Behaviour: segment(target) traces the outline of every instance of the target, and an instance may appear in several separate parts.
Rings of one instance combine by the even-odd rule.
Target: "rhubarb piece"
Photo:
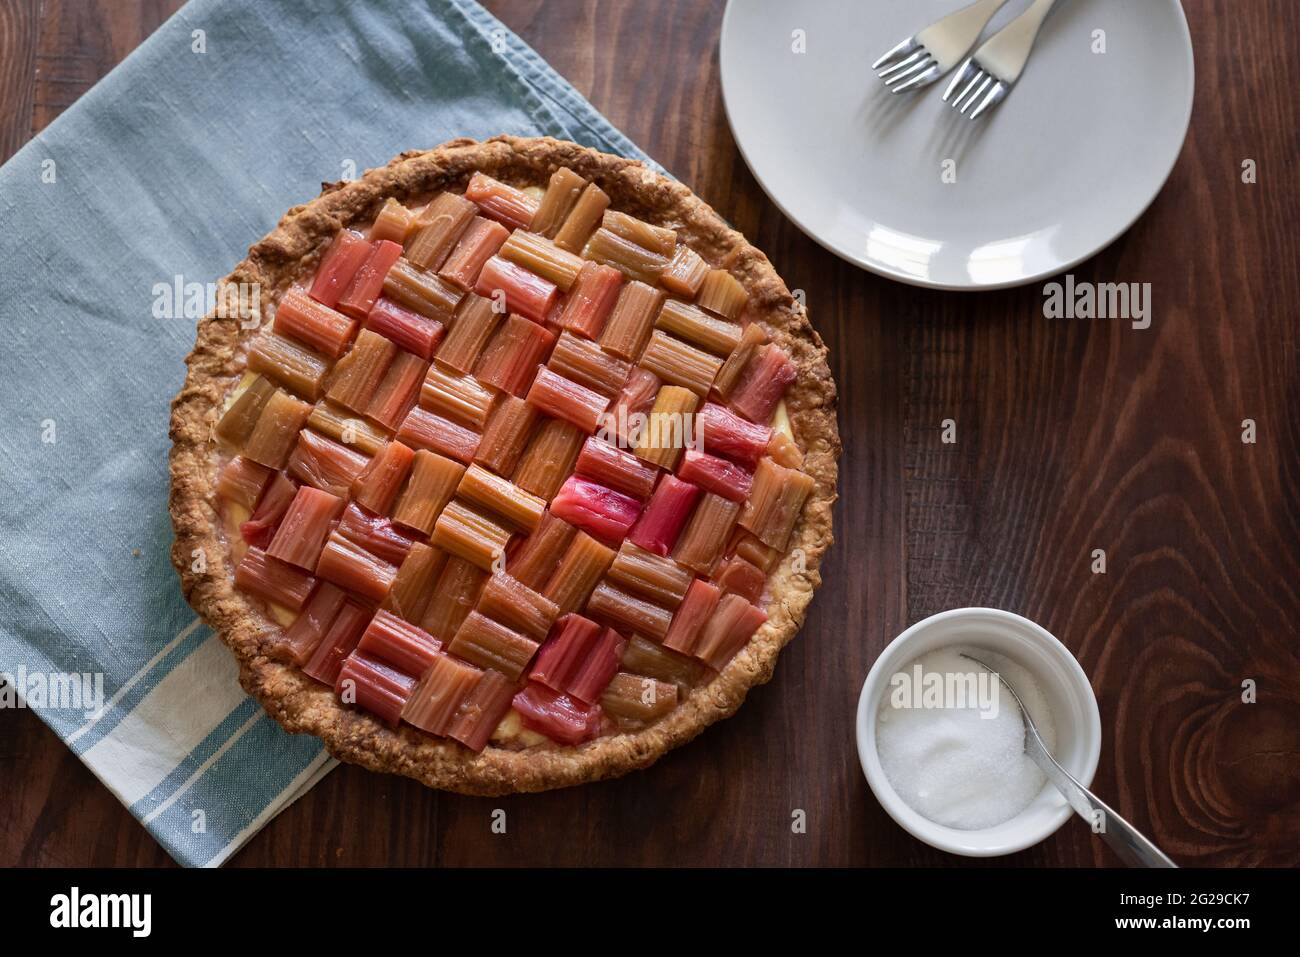
[[[521,488],[544,499],[553,498],[573,468],[584,440],[584,433],[571,423],[557,419],[545,419],[535,432],[513,476],[514,482]]]
[[[445,553],[423,543],[417,542],[412,545],[397,574],[383,603],[383,608],[410,623],[416,624],[422,621],[427,610],[436,581],[444,566],[446,559]]]
[[[224,499],[252,511],[270,481],[273,471],[268,468],[242,456],[236,456],[221,470],[217,487],[218,495]]]
[[[567,693],[572,682],[579,674],[604,630],[600,625],[578,614],[570,613],[560,618],[552,635],[541,647],[529,675],[529,680],[538,682],[560,693]]]
[[[547,238],[523,229],[516,229],[498,251],[501,257],[556,285],[560,290],[567,292],[571,290],[585,261],[575,254],[559,248]]]
[[[736,502],[742,502],[749,496],[753,478],[752,473],[730,461],[688,448],[684,454],[684,458],[677,472],[679,477],[696,485],[704,490]]]
[[[689,688],[698,681],[703,671],[699,661],[643,637],[633,635],[621,655],[621,668],[628,673],[655,678],[668,683]],[[673,629],[670,625],[670,635]]]
[[[752,492],[739,517],[739,525],[750,531],[764,544],[781,552],[786,549],[790,535],[801,512],[805,501],[815,486],[815,480],[805,473],[778,465],[771,458],[763,458],[755,471]]]
[[[344,602],[330,627],[303,669],[304,673],[315,680],[333,687],[338,678],[344,662],[356,647],[371,617],[370,611],[364,606],[350,599]]]
[[[559,290],[555,284],[505,259],[499,253],[485,263],[477,279],[474,291],[479,295],[494,300],[499,292],[503,296],[507,311],[519,314],[540,324],[544,323],[548,315],[558,299]]]
[[[602,711],[618,720],[641,724],[652,722],[672,711],[677,705],[678,690],[676,685],[659,681],[653,678],[625,673],[616,673],[609,682],[600,698]]]
[[[454,374],[435,365],[429,368],[420,391],[420,403],[422,407],[451,419],[475,431],[482,431],[486,423],[496,397],[494,392],[480,384],[474,377]]]
[[[501,315],[493,309],[493,305],[488,299],[469,293],[464,298],[449,332],[435,355],[437,363],[462,374],[468,374],[501,319]]]
[[[264,549],[268,547],[285,514],[296,495],[297,485],[282,472],[274,472],[255,509],[249,519],[240,525],[240,535],[247,544],[256,548]]]
[[[304,427],[311,412],[311,406],[277,389],[265,404],[256,424],[245,445],[243,452],[244,457],[270,468],[279,469],[285,466],[297,442],[299,431]]]
[[[387,435],[375,425],[360,418],[350,411],[327,401],[315,405],[307,423],[310,428],[346,446],[369,455],[376,454],[388,439]]]
[[[331,533],[317,563],[316,572],[318,577],[375,602],[383,602],[396,576],[397,570],[394,565],[372,554],[354,541],[336,531]]]
[[[732,392],[729,400],[731,407],[751,421],[760,424],[769,424],[778,405],[788,387],[797,376],[797,368],[788,355],[776,344],[768,344],[753,355]]]
[[[616,268],[630,279],[654,285],[668,264],[669,256],[646,249],[605,228],[600,228],[588,239],[581,252],[582,258]]]
[[[609,197],[594,184],[588,184],[579,196],[564,222],[554,236],[557,247],[575,253],[583,249],[591,234],[595,230],[610,202]]]
[[[429,360],[444,334],[445,328],[442,322],[423,316],[388,299],[381,297],[370,311],[365,320],[365,327],[389,340],[400,348],[425,360]]]
[[[303,608],[316,584],[316,579],[310,574],[295,566],[273,558],[259,548],[250,546],[236,568],[234,578],[236,586],[270,602],[297,611]]]
[[[767,614],[736,594],[726,594],[721,597],[713,614],[703,625],[693,653],[716,671],[721,671],[734,656],[744,647],[760,626],[767,621]]]
[[[608,318],[618,299],[623,282],[622,274],[612,267],[590,262],[585,262],[563,306],[559,321],[561,327],[588,339],[595,339],[600,336]]]
[[[680,386],[664,385],[659,392],[635,451],[636,456],[645,461],[669,470],[674,468],[684,448],[693,441],[694,425],[694,411],[698,403],[698,397],[689,390]]]
[[[478,434],[451,421],[417,406],[410,410],[397,433],[397,438],[412,448],[432,451],[464,463],[472,461],[479,442]]]
[[[475,366],[475,376],[481,381],[520,398],[528,393],[539,365],[546,357],[556,339],[555,334],[543,326],[517,315],[510,315],[498,330]]]
[[[370,458],[306,427],[298,433],[297,443],[287,463],[287,472],[298,482],[342,498],[346,497],[354,482],[366,468]]]
[[[503,674],[512,681],[518,680],[538,649],[537,642],[473,610],[465,619],[447,648],[448,652],[484,669],[490,668]]]
[[[383,294],[388,298],[428,318],[436,320],[445,324],[453,317],[464,294],[460,289],[432,273],[423,271],[404,259],[398,259],[389,270],[383,283]]]
[[[482,214],[511,228],[529,228],[539,206],[539,201],[524,191],[503,183],[480,172],[474,172],[465,190],[465,198],[477,204]]]
[[[369,256],[356,273],[338,303],[337,309],[347,316],[360,320],[366,317],[375,304],[383,289],[387,275],[402,254],[402,245],[386,240],[376,241]]]
[[[635,361],[643,351],[664,298],[662,291],[644,282],[631,281],[621,285],[616,302],[605,323],[599,341],[604,350],[625,360]]]
[[[309,571],[314,569],[332,525],[342,512],[345,503],[342,498],[309,486],[302,486],[298,490],[277,530],[267,553],[271,557]]]
[[[436,453],[421,449],[414,454],[409,482],[392,514],[393,520],[399,524],[419,531],[426,535],[432,534],[438,516],[453,496],[465,469],[463,465]]]
[[[353,704],[372,713],[391,727],[396,727],[400,721],[403,709],[416,684],[416,679],[375,659],[354,651],[342,664],[335,688],[345,704]]]
[[[509,710],[514,693],[513,684],[497,671],[488,670],[481,672],[476,685],[467,695],[448,726],[446,734],[476,752],[480,752],[486,747],[491,735]]]
[[[459,241],[448,257],[438,273],[441,278],[464,291],[469,291],[474,287],[484,264],[497,253],[509,235],[509,231],[498,223],[476,216],[462,234]]]
[[[273,332],[258,336],[249,351],[247,362],[248,371],[264,375],[305,399],[313,402],[319,398],[329,367],[325,357]]]
[[[627,382],[602,419],[600,430],[606,440],[625,446],[634,448],[639,442],[648,420],[648,415],[658,394],[661,384],[657,376],[645,369],[634,366]]]
[[[688,589],[686,596],[673,617],[672,623],[662,641],[664,648],[686,655],[694,655],[704,625],[712,617],[722,595],[717,587],[701,579],[696,579]]]
[[[772,438],[767,448],[767,455],[778,464],[788,468],[799,469],[803,467],[804,457],[802,452],[793,438],[788,432],[774,430]]]
[[[412,211],[390,196],[385,202],[371,227],[370,236],[371,243],[382,239],[403,245],[415,227],[416,219]]]
[[[435,735],[445,735],[457,711],[477,685],[482,674],[480,669],[445,654],[438,654],[409,697],[402,713],[402,719],[415,727]]]
[[[723,550],[741,509],[740,504],[711,493],[704,493],[676,546],[673,555],[676,561],[702,575],[707,574]]]
[[[484,587],[479,599],[477,610],[484,615],[524,634],[539,642],[544,640],[559,613],[558,607],[551,601],[506,573],[497,573],[490,577]]]
[[[248,383],[229,402],[215,429],[218,437],[235,448],[241,448],[250,436],[267,401],[276,390],[274,384],[264,377],[248,374]]]
[[[400,351],[393,343],[369,329],[362,329],[352,350],[335,365],[327,393],[330,400],[358,413],[364,413],[384,378],[389,366]]]
[[[299,666],[304,665],[311,657],[336,619],[345,601],[345,592],[333,585],[322,581],[318,586],[293,623],[284,633],[276,648],[277,654]]]
[[[516,467],[538,416],[537,412],[524,398],[506,394],[495,406],[488,420],[473,460],[501,475],[510,475]]]
[[[697,424],[701,437],[700,451],[716,456],[726,457],[750,469],[754,468],[763,456],[770,441],[772,432],[770,428],[746,421],[725,408],[714,403],[706,402],[697,415]]]
[[[373,513],[380,515],[388,515],[402,486],[410,472],[415,454],[410,448],[395,440],[385,444],[352,483],[351,492],[355,501]]]
[[[610,488],[641,500],[647,499],[653,491],[658,474],[656,469],[642,462],[634,455],[594,436],[586,440],[576,462],[576,470],[578,474]]]
[[[560,167],[551,175],[548,186],[529,227],[533,231],[549,238],[554,237],[577,202],[579,197],[586,186],[586,181],[576,173],[565,167]]]
[[[544,414],[569,422],[585,433],[591,433],[597,428],[601,416],[610,402],[609,398],[542,367],[537,370],[537,374],[527,395],[527,401]]]
[[[569,695],[588,704],[596,703],[618,669],[619,660],[627,641],[612,628],[605,628],[600,634],[580,668],[570,681],[566,690]]]
[[[357,271],[369,256],[371,249],[370,244],[357,232],[345,229],[339,232],[328,247],[316,272],[309,293],[310,297],[327,307],[333,308]]]
[[[432,544],[452,554],[460,556],[485,571],[494,571],[495,564],[504,554],[511,532],[493,520],[457,500],[453,500],[443,509],[436,522],[431,538]]]
[[[575,611],[584,605],[599,580],[605,573],[615,557],[615,552],[585,533],[579,532],[574,536],[558,566],[552,574],[543,592],[544,596],[554,602],[562,614]]]
[[[739,315],[747,300],[748,296],[742,284],[729,273],[721,269],[710,269],[701,286],[697,298],[697,304],[726,319],[733,320]]]
[[[586,610],[589,615],[626,631],[644,634],[662,640],[667,632],[673,616],[671,611],[619,588],[606,581],[597,585],[587,603]]]
[[[609,580],[634,593],[649,599],[659,605],[674,610],[681,602],[694,577],[691,571],[668,558],[658,555],[625,540],[608,572]]]
[[[387,611],[381,610],[375,614],[360,640],[357,650],[410,675],[420,676],[435,660],[441,647],[440,642],[424,630]]]
[[[780,560],[781,553],[763,543],[744,528],[738,526],[734,529],[729,551],[733,554],[751,563],[763,571],[765,575],[773,570]]]
[[[463,197],[445,192],[435,197],[418,216],[416,229],[407,247],[406,258],[413,264],[422,269],[437,271],[441,267],[460,237],[475,217],[477,210],[475,205]]]
[[[700,309],[678,300],[667,299],[661,309],[655,322],[656,328],[672,334],[717,356],[728,357],[740,342],[743,332],[738,324],[712,316]]]
[[[647,251],[667,258],[674,255],[676,248],[676,232],[669,228],[656,226],[622,212],[607,210],[602,216],[602,228],[631,243]]]
[[[366,408],[366,416],[390,431],[396,429],[416,403],[422,382],[429,367],[428,362],[409,352],[398,351]]]
[[[290,289],[281,299],[276,309],[273,326],[275,333],[296,341],[329,358],[337,359],[347,347],[357,330],[357,322],[310,298],[297,289]]]
[[[530,682],[526,688],[513,697],[513,707],[518,711],[525,726],[562,744],[573,746],[596,736],[599,732],[601,712],[600,705],[586,705],[569,696],[557,693],[541,684]]]
[[[671,475],[663,475],[649,501],[629,536],[629,540],[641,548],[661,556],[667,556],[674,547],[682,530],[690,516],[700,494],[700,488]]]
[[[575,475],[570,475],[551,503],[551,514],[607,542],[620,542],[640,515],[641,505],[635,498]]]
[[[472,564],[457,556],[452,555],[447,558],[424,617],[420,624],[422,628],[445,642],[449,642],[476,604],[487,574]]]
[[[588,339],[582,339],[565,330],[556,341],[547,364],[551,370],[568,379],[608,397],[617,396],[631,373],[631,364],[605,352],[599,345]]]
[[[685,244],[677,244],[672,257],[659,278],[659,282],[664,288],[677,295],[692,299],[696,297],[709,270],[708,266],[698,254]]]
[[[725,360],[714,381],[711,392],[724,399],[730,395],[745,368],[759,347],[769,342],[767,335],[758,323],[753,322],[743,328],[739,340]]]
[[[576,532],[572,526],[547,512],[537,530],[522,542],[508,559],[507,570],[520,583],[536,591],[543,589],[561,560]]]
[[[545,500],[526,492],[508,480],[500,477],[477,465],[470,465],[462,477],[456,493],[468,502],[490,511],[518,530],[529,532],[537,531],[546,508]]]
[[[415,539],[399,528],[388,518],[370,514],[354,502],[348,504],[337,526],[337,532],[381,560],[395,566],[402,565]]]
[[[756,566],[742,557],[734,555],[724,561],[714,580],[724,594],[736,594],[753,604],[759,605],[766,582],[766,574]]]
[[[652,334],[640,359],[640,364],[666,382],[687,388],[702,397],[706,397],[723,361],[657,329]]]

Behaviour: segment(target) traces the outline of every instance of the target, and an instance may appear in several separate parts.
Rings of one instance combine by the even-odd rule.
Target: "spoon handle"
[[[1042,770],[1080,816],[1084,818],[1128,866],[1162,868],[1177,868],[1176,864],[1143,834],[1078,781],[1051,756],[1031,722],[1027,722],[1026,752]]]

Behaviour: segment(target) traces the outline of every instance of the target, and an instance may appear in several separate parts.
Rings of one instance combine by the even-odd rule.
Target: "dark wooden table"
[[[993,605],[1026,614],[1057,634],[1079,657],[1099,696],[1105,740],[1095,788],[1184,865],[1300,864],[1300,374],[1296,316],[1300,306],[1300,198],[1295,90],[1300,90],[1300,8],[1291,0],[1187,0],[1198,73],[1192,132],[1167,187],[1136,227],[1074,273],[1079,280],[1153,283],[1152,328],[1133,331],[1127,322],[1043,319],[1041,286],[966,296],[916,290],[849,267],[801,234],[767,199],[740,158],[723,114],[715,51],[723,3],[494,0],[487,5],[630,136],[765,250],[791,286],[804,289],[839,383],[844,444],[835,546],[803,634],[784,654],[774,681],[753,693],[741,712],[646,771],[622,780],[536,796],[485,800],[435,793],[408,781],[342,767],[255,837],[233,864],[960,865],[910,838],[876,805],[857,766],[851,719],[862,679],[880,649],[910,622],[950,606]],[[170,858],[33,714],[0,712],[0,865],[163,865]],[[181,4],[176,0],[0,0],[0,160],[7,157],[86,90]],[[1029,865],[1111,865],[1117,861],[1075,820],[1046,842],[1003,863]],[[490,813],[507,809],[508,834],[491,835]],[[959,422],[956,445],[939,442],[940,422]],[[1091,573],[1092,549],[1106,549],[1107,573]],[[807,833],[791,833],[793,810],[806,811]],[[1257,162],[1258,182],[1241,182],[1243,160]],[[1247,678],[1258,685],[1257,704],[1240,700]],[[1243,443],[1243,419],[1255,420],[1257,441]]]

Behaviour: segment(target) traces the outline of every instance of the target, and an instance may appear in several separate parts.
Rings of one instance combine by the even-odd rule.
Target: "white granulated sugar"
[[[897,794],[909,807],[938,824],[965,830],[989,828],[1012,818],[1030,804],[1045,785],[1045,776],[1024,752],[1024,724],[1015,700],[986,670],[958,653],[966,650],[999,671],[1020,696],[1050,751],[1056,749],[1055,727],[1043,693],[1031,675],[1017,663],[983,649],[949,648],[930,652],[908,663],[886,688],[877,715],[876,744],[884,773]]]

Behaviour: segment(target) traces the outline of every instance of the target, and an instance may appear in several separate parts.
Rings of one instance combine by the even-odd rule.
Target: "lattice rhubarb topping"
[[[223,454],[217,489],[235,560],[235,584],[283,625],[272,652],[392,727],[402,723],[471,748],[570,745],[658,722],[741,650],[766,620],[766,591],[813,486],[781,401],[797,374],[795,363],[746,313],[746,288],[680,240],[676,231],[610,208],[608,195],[570,169],[557,169],[544,192],[474,174],[462,195],[446,191],[416,209],[389,198],[366,233],[344,228],[325,249],[313,277],[280,295],[271,324],[249,346],[246,372],[213,430]]]

